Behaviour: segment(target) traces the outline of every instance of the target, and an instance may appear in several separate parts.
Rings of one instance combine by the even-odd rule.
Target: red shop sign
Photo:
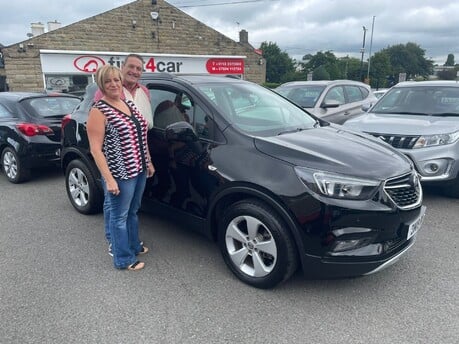
[[[212,58],[206,61],[206,67],[207,71],[211,74],[244,74],[244,60],[237,58],[232,59],[230,58]]]

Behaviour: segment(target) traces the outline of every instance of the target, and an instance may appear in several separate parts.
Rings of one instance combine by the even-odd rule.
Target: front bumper
[[[358,211],[325,206],[324,210],[325,218],[304,225],[302,229],[303,251],[301,257],[304,274],[309,278],[338,278],[365,275],[377,272],[393,264],[405,254],[414,243],[418,230],[421,228],[426,208],[422,206],[409,210],[395,210],[387,212],[375,211]]]
[[[400,149],[400,151],[406,155],[414,164],[422,182],[440,182],[455,179],[459,173],[459,143],[449,145],[415,149]]]

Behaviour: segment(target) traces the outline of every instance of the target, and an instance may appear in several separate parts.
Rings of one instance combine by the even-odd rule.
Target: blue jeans
[[[136,256],[142,248],[140,242],[138,232],[138,218],[137,213],[140,207],[143,194],[146,182],[146,173],[143,172],[136,177],[126,180],[116,179],[120,192],[116,196],[106,191],[106,185],[103,181],[104,195],[109,198],[104,201],[104,217],[106,232],[106,236],[109,235],[108,239],[112,245],[112,250],[115,268],[125,268],[137,261]]]
[[[110,220],[110,196],[106,188],[106,186],[105,182],[102,177],[102,183],[104,191],[104,201],[103,205],[104,223],[105,237],[109,244],[111,243],[110,236],[109,224]]]

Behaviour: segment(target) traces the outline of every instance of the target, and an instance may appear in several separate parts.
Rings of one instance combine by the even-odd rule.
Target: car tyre
[[[31,178],[31,173],[30,169],[23,167],[21,162],[15,150],[10,147],[6,147],[3,151],[1,157],[1,163],[3,172],[7,178],[10,182],[15,184],[23,182]]]
[[[260,201],[254,199],[241,201],[234,204],[225,211],[219,223],[218,240],[223,259],[231,271],[242,281],[257,288],[269,289],[287,280],[296,270],[298,266],[298,259],[296,247],[293,239],[285,224],[275,211]]]
[[[82,214],[93,214],[101,212],[103,203],[103,194],[97,184],[96,178],[93,175],[87,166],[79,159],[74,159],[67,165],[65,176],[65,181],[68,198],[75,209]]]

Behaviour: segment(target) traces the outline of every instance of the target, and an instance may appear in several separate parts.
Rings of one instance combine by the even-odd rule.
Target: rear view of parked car
[[[323,80],[321,81],[298,81],[285,83],[276,88],[275,91],[302,107],[312,114],[320,118],[333,123],[341,124],[348,120],[363,112],[362,106],[368,108],[378,100],[373,94],[370,87],[366,84],[350,80]]]
[[[368,113],[346,122],[345,126],[368,133],[383,140],[403,153],[413,161],[423,183],[441,186],[446,194],[455,197],[459,197],[459,84],[454,81],[427,81],[423,82],[406,82],[400,83],[390,89]]]
[[[72,112],[79,102],[80,98],[68,95],[16,92],[2,92],[0,96],[0,151],[2,172],[11,183],[18,183],[28,180],[31,176],[31,168],[59,164],[60,158],[61,122],[63,117]]]
[[[224,77],[180,75],[145,74],[141,81],[150,91],[155,124],[149,135],[150,152],[156,171],[154,177],[148,179],[142,202],[143,210],[186,222],[184,228],[197,230],[218,243],[225,264],[242,281],[257,288],[270,288],[286,280],[300,267],[309,278],[323,278],[357,276],[377,272],[398,260],[414,243],[424,215],[422,187],[412,165],[405,156],[377,139],[348,131],[339,126],[317,119],[279,95],[259,85],[242,80]],[[103,198],[99,173],[90,152],[86,132],[86,122],[96,88],[90,85],[83,101],[63,125],[62,163],[68,197],[75,209],[84,214],[101,211]]]

